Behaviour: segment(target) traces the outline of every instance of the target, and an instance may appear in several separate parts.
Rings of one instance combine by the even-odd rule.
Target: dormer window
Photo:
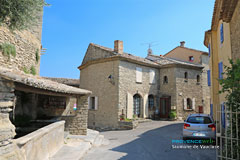
[[[194,57],[193,56],[189,56],[189,61],[192,62],[194,61]]]

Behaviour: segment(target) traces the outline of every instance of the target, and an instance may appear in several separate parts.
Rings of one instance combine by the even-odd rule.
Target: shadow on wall
[[[202,150],[196,149],[172,149],[172,140],[182,140],[182,129],[183,123],[179,123],[177,124],[173,124],[152,130],[151,130],[140,135],[138,139],[135,140],[120,146],[112,149],[112,151],[126,153],[126,156],[125,156],[119,159],[122,160],[175,160],[177,159],[182,160],[215,160],[216,158],[215,159],[216,152],[213,150],[207,150],[207,153],[203,148]],[[175,144],[178,145],[180,144]]]

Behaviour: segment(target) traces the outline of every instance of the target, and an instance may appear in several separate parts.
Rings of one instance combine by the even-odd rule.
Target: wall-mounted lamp
[[[114,85],[115,84],[114,77],[111,75],[109,75],[108,78],[109,82],[113,84]]]

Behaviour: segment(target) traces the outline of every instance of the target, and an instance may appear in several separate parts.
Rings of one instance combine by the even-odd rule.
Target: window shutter
[[[220,38],[222,44],[224,40],[224,33],[223,28],[223,24],[222,22],[220,29]]]
[[[209,69],[207,72],[208,84],[208,86],[211,86],[211,71]]]
[[[155,82],[155,71],[154,70],[150,70],[149,74],[150,78],[150,80],[149,80],[151,84],[154,84]]]
[[[148,117],[148,95],[145,95],[144,98],[144,115],[143,113],[144,117],[144,118]]]
[[[91,109],[90,99],[90,95],[88,98],[88,109]]]
[[[136,82],[142,83],[142,68],[136,67]]]
[[[195,106],[196,102],[195,103],[195,98],[193,98],[192,101],[192,109],[195,110]]]
[[[187,110],[187,100],[188,99],[184,98],[184,110]]]
[[[133,117],[133,96],[129,93],[127,93],[127,118],[132,119]]]
[[[225,107],[223,102],[221,105],[221,119],[222,127],[225,128]]]
[[[210,104],[210,115],[213,116],[213,104]]]
[[[211,55],[211,47],[209,42],[208,47],[209,58]]]
[[[98,108],[98,98],[99,97],[95,96],[95,110],[99,109]]]
[[[219,79],[223,79],[223,74],[222,76],[223,70],[223,62],[221,62],[218,64],[219,74]]]

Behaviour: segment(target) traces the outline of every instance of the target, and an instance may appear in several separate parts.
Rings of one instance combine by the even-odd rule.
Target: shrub
[[[10,59],[10,55],[14,56],[15,58],[16,54],[16,50],[15,46],[9,43],[4,43],[0,45],[0,50],[2,51],[3,55],[8,56]]]
[[[23,68],[24,73],[29,74],[30,73],[26,67]]]
[[[39,62],[40,58],[39,53],[39,49],[37,49],[35,53],[35,57],[37,64]]]
[[[34,66],[32,66],[30,70],[30,72],[32,75],[36,75],[36,70]]]
[[[176,115],[176,111],[171,111],[170,113],[170,117],[171,119],[175,119],[177,114]]]

